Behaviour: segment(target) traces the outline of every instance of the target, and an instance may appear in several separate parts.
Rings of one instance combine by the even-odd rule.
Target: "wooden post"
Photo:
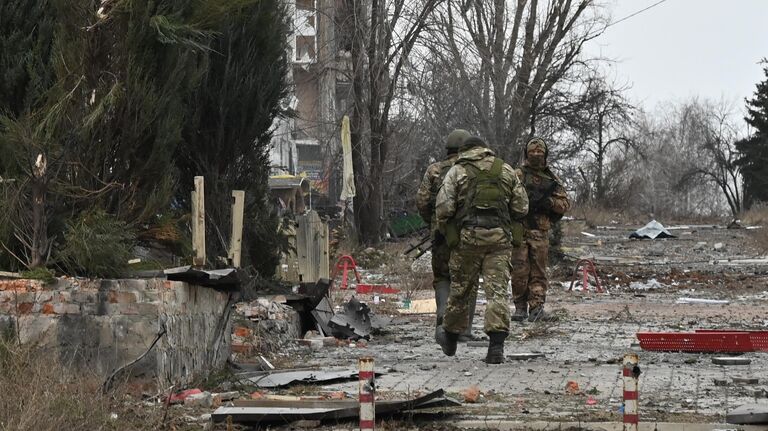
[[[235,190],[231,192],[233,197],[232,206],[232,230],[230,240],[229,258],[233,267],[239,268],[241,263],[242,235],[243,230],[244,208],[244,200],[245,192],[240,190]]]
[[[195,175],[194,180],[195,189],[192,193],[192,199],[191,203],[192,209],[192,244],[194,253],[193,262],[193,266],[205,266],[206,261],[205,238],[205,208],[204,177]]]

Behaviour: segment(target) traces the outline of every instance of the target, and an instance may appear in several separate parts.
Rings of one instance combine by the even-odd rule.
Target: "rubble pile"
[[[242,302],[235,304],[236,314],[232,337],[232,352],[248,356],[261,353],[273,352],[292,344],[297,338],[301,338],[301,320],[297,310],[279,300],[282,298],[271,299],[267,298],[260,298],[250,302]]]

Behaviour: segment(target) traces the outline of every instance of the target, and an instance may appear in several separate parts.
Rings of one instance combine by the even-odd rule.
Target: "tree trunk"
[[[47,233],[47,221],[45,208],[47,187],[46,180],[46,159],[44,155],[40,154],[37,159],[33,171],[31,188],[32,196],[32,235],[29,267],[32,268],[44,266],[47,259],[48,242]]]

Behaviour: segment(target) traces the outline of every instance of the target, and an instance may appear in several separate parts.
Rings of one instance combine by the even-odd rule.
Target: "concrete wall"
[[[157,379],[160,384],[186,383],[196,376],[223,366],[228,356],[231,339],[231,309],[228,305],[228,294],[204,287],[160,279],[93,280],[73,279],[58,279],[56,283],[47,286],[36,280],[0,280],[0,327],[4,326],[17,334],[21,343],[36,345],[64,363],[108,377],[116,368],[132,362],[146,351],[164,327],[166,332],[148,355],[130,369],[132,376]]]

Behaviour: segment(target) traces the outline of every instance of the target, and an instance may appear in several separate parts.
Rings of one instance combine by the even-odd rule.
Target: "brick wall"
[[[0,280],[0,328],[17,334],[21,343],[36,345],[65,364],[70,364],[107,376],[115,369],[132,361],[144,353],[164,327],[166,332],[149,354],[130,370],[132,375],[157,379],[163,385],[188,382],[195,376],[223,366],[228,356],[231,337],[230,310],[227,293],[196,285],[159,279],[92,280],[61,278],[49,286],[34,280]]]

